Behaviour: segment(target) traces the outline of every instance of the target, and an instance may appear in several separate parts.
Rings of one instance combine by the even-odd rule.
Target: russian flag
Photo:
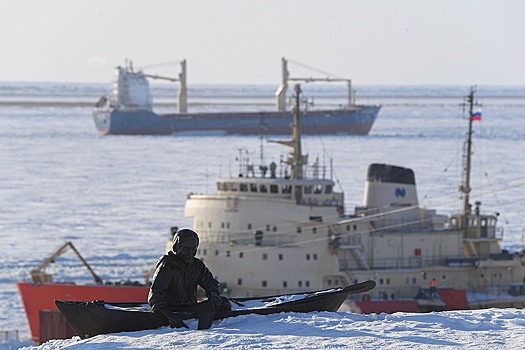
[[[481,121],[482,117],[481,109],[479,107],[477,110],[473,111],[473,113],[470,118],[471,121]]]

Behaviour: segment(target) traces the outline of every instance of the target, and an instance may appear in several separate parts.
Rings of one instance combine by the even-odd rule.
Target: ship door
[[[298,204],[302,201],[302,186],[294,186],[294,193],[296,201]]]
[[[480,221],[479,225],[480,229],[480,237],[485,238],[487,237],[487,227],[488,229],[487,219],[485,218],[481,218]]]

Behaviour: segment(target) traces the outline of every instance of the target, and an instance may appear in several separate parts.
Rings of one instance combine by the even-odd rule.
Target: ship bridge
[[[333,191],[335,183],[331,180],[325,179],[283,179],[261,178],[248,178],[240,177],[238,178],[221,178],[217,180],[217,195],[221,196],[245,196],[267,198],[294,199],[297,204],[317,206],[335,206],[339,207],[342,214],[344,203],[344,194]]]

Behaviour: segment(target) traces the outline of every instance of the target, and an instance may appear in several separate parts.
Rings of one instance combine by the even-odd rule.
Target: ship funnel
[[[369,209],[375,209],[376,212],[390,211],[395,207],[417,207],[418,203],[414,172],[410,169],[386,164],[371,164],[368,169],[367,180],[365,185],[364,206]]]

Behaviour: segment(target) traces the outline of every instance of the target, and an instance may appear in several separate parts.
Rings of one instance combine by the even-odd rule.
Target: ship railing
[[[343,204],[343,202],[339,200],[334,198],[328,199],[329,198],[324,199],[320,199],[309,197],[305,198],[302,198],[298,200],[297,199],[297,203],[301,205],[318,206],[330,206],[341,207]]]
[[[230,245],[246,245],[269,246],[283,246],[296,244],[296,240],[290,236],[285,236],[281,234],[269,233],[264,231],[246,232],[232,234],[228,231],[223,232],[219,232],[213,235],[213,238],[208,237],[204,239],[209,242],[218,243],[226,243]]]
[[[0,334],[3,336],[0,338],[0,342],[8,342],[11,340],[19,340],[19,330],[0,330]]]
[[[450,257],[432,257],[426,258],[414,256],[413,257],[397,258],[391,258],[375,259],[369,262],[369,269],[389,269],[412,268],[423,268],[437,266],[449,266]],[[350,269],[360,269],[353,260],[347,259],[340,259],[340,271],[344,271]],[[459,257],[455,259],[458,261]]]
[[[151,105],[147,105],[143,106],[132,104],[117,104],[119,105],[115,105],[114,109],[120,111],[130,111],[137,112],[142,111],[147,112],[152,111],[152,107]]]

